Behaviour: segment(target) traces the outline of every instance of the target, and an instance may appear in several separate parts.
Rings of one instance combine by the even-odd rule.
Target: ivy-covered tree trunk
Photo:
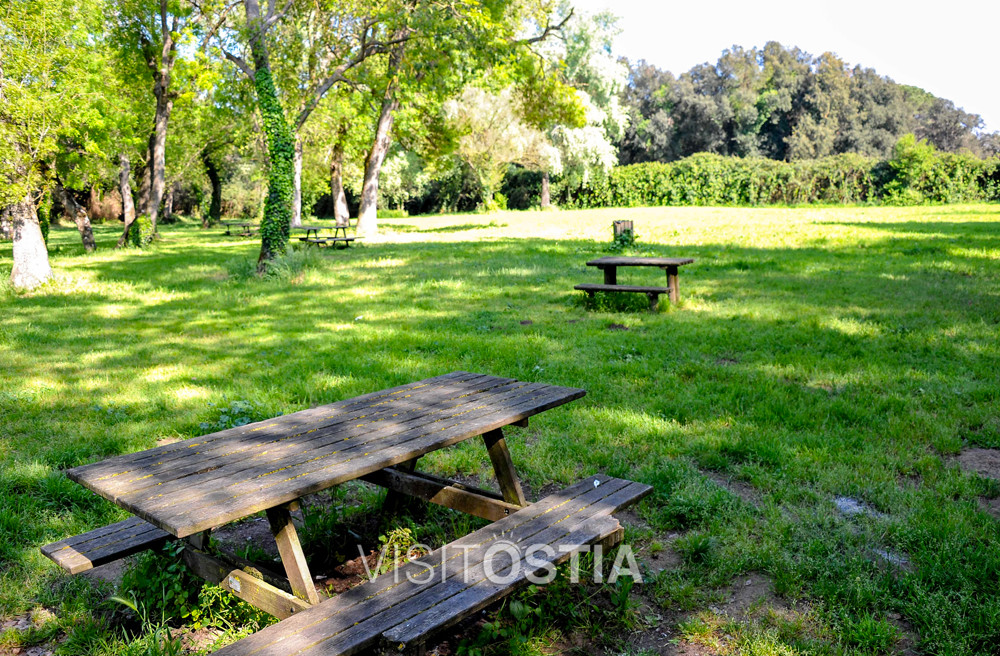
[[[13,205],[9,210],[13,235],[13,266],[11,274],[11,282],[15,288],[31,289],[47,281],[53,273],[49,263],[48,254],[39,222],[35,206],[29,194],[20,202]]]
[[[136,209],[134,205],[130,183],[130,159],[123,153],[120,158],[119,190],[122,197],[122,206],[124,225],[123,232],[116,245],[117,248],[123,248],[127,242],[130,230],[135,222],[136,216]]]
[[[278,97],[271,72],[266,41],[265,27],[261,19],[258,0],[244,0],[247,22],[257,34],[250,40],[254,71],[254,84],[265,135],[267,139],[269,160],[268,189],[260,231],[262,241],[257,273],[263,273],[271,260],[284,253],[287,245],[292,214],[295,138]]]
[[[335,221],[337,226],[348,226],[349,212],[343,182],[343,167],[344,149],[342,141],[338,140],[333,149],[330,164],[330,191],[333,204]]]
[[[203,150],[201,156],[212,187],[210,204],[208,213],[203,218],[202,227],[207,228],[218,223],[221,217],[221,198],[222,188],[221,177],[217,166],[211,155],[207,150]]]

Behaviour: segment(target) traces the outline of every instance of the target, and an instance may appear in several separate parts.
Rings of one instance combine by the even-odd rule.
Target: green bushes
[[[142,214],[137,217],[129,230],[128,237],[129,243],[132,247],[139,248],[143,248],[151,243],[155,236],[149,215]]]
[[[880,161],[852,154],[845,154],[814,160],[787,162],[758,158],[738,158],[702,153],[671,163],[646,163],[617,167],[606,176],[594,179],[577,188],[557,187],[557,203],[568,208],[707,205],[790,205],[812,203],[862,204],[896,204],[951,203],[1000,199],[1000,159],[983,160],[971,155],[939,152],[925,142],[908,135],[900,140],[890,161]]]

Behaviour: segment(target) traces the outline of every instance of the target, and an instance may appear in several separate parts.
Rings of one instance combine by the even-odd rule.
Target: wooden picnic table
[[[223,587],[281,617],[273,608],[286,609],[285,616],[319,600],[289,514],[300,497],[352,480],[361,479],[495,521],[527,505],[502,432],[505,425],[525,425],[529,417],[584,396],[585,390],[464,372],[452,373],[156,448],[70,469],[66,476],[153,525],[140,528],[150,540],[191,537],[266,509],[294,598],[257,580],[228,580],[212,572],[228,572],[224,565],[196,552],[187,563],[209,580],[223,578]],[[483,438],[501,490],[501,495],[414,471],[418,457],[478,436]]]
[[[658,294],[667,293],[671,302],[676,304],[679,300],[678,273],[678,267],[695,262],[693,258],[643,257],[607,256],[588,261],[585,265],[596,267],[603,271],[604,279],[604,284],[584,284],[576,285],[575,289],[582,290],[593,296],[594,291],[613,292],[635,292],[646,293],[650,299],[651,309],[655,309],[657,302]],[[667,287],[627,285],[618,284],[617,271],[618,267],[657,267],[666,271]]]
[[[305,237],[298,238],[308,244],[313,244],[321,246],[330,243],[343,243],[346,247],[350,247],[350,242],[356,238],[347,236],[347,229],[349,223],[341,225],[304,225],[291,227],[290,230],[304,232],[306,233]],[[332,230],[333,234],[329,237],[320,237],[319,233],[324,230]]]
[[[257,224],[248,222],[236,222],[222,221],[221,224],[227,227],[225,235],[232,236],[232,228],[240,228],[241,230],[238,236],[253,236],[254,231],[259,227]]]

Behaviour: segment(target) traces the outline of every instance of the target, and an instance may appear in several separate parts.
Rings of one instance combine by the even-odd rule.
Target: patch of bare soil
[[[38,608],[26,614],[12,617],[0,621],[0,633],[12,630],[19,632],[27,632],[33,628],[39,628],[56,618],[53,612],[45,608]],[[4,647],[0,646],[0,656],[53,656],[58,645],[45,643],[47,644],[25,647]]]
[[[737,496],[747,503],[755,507],[759,506],[761,494],[756,488],[745,482],[734,479],[721,473],[709,471],[703,471],[702,473],[716,484]]]
[[[79,574],[95,583],[106,582],[116,586],[120,583],[125,570],[131,559],[129,558],[123,558],[94,568]]]
[[[612,323],[607,326],[607,330],[614,331],[628,331],[629,329],[628,327],[622,324]]]
[[[742,619],[752,616],[759,610],[769,608],[788,608],[787,602],[775,595],[773,580],[765,574],[751,572],[736,578],[725,593],[725,600],[721,605],[710,606],[710,610],[719,614],[723,614],[735,619]]]
[[[915,628],[908,621],[904,619],[897,613],[888,613],[888,620],[899,630],[902,637],[900,641],[896,646],[895,653],[901,656],[917,656],[920,652],[915,648],[919,641],[919,636]]]
[[[955,459],[961,468],[966,471],[976,473],[984,477],[996,480],[1000,480],[1000,449],[971,448],[965,450]]]
[[[980,506],[983,510],[997,519],[1000,520],[1000,498],[989,499],[981,498],[980,501]]]
[[[259,550],[264,552],[272,559],[279,558],[277,547],[268,522],[265,517],[257,517],[224,526],[212,532],[212,536],[222,550],[241,556],[249,546],[255,551]]]

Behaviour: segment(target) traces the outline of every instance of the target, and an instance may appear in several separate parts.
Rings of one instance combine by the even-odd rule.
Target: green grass
[[[112,251],[119,226],[96,227],[99,252],[84,256],[75,229],[53,228],[50,246],[57,280],[30,295],[0,289],[0,618],[42,606],[56,609],[45,630],[69,635],[65,653],[112,652],[131,636],[105,592],[62,574],[38,552],[37,546],[125,517],[124,512],[65,479],[60,469],[156,445],[157,439],[192,437],[243,416],[256,420],[459,369],[585,388],[588,396],[510,432],[513,458],[528,485],[568,484],[597,471],[651,483],[657,491],[639,510],[649,527],[636,540],[661,548],[664,536],[678,531],[682,564],[632,592],[660,609],[704,610],[737,575],[754,570],[773,577],[779,595],[811,605],[808,627],[795,633],[773,623],[732,629],[689,618],[684,626],[749,653],[881,653],[898,639],[886,615],[899,615],[914,628],[926,653],[977,654],[1000,645],[1000,523],[980,510],[978,497],[1000,494],[997,483],[961,472],[949,459],[965,446],[1000,447],[1000,207],[982,205],[914,208],[652,209],[419,217],[385,221],[386,239],[344,251],[292,254],[267,281],[247,275],[260,244],[185,225],[163,228],[163,239],[146,251]],[[696,263],[680,270],[681,304],[650,315],[644,298],[607,300],[590,309],[572,285],[601,278],[583,262],[606,253],[613,219],[632,218],[640,238],[634,254],[695,257]],[[490,466],[481,445],[468,443],[427,458],[438,474],[487,475]],[[885,516],[845,518],[831,504],[837,494],[857,498]],[[708,471],[751,485],[760,496],[753,505],[707,479]],[[872,556],[879,549],[906,556],[906,568],[887,567]],[[659,280],[659,271],[626,270],[620,280]],[[10,243],[0,243],[0,277],[9,274]],[[44,639],[0,634],[0,645]]]

